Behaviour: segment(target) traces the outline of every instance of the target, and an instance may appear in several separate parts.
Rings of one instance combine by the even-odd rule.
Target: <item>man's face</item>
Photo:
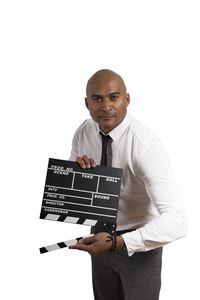
[[[87,90],[87,98],[85,98],[85,104],[88,109],[93,120],[97,122],[101,130],[107,133],[111,131],[120,124],[125,116],[130,99],[129,95],[126,92],[125,86],[123,82],[120,78],[110,75],[103,75],[99,77],[94,79],[93,79],[89,86]]]

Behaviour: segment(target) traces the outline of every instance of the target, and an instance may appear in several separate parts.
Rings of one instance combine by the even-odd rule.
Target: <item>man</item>
[[[82,168],[94,168],[102,160],[102,136],[107,136],[107,154],[108,166],[122,168],[123,172],[117,220],[117,228],[116,247],[115,251],[110,251],[112,241],[108,241],[108,233],[104,232],[95,233],[92,237],[84,238],[71,248],[86,251],[92,255],[92,267],[94,296],[96,300],[155,300],[159,299],[161,280],[161,266],[162,246],[184,236],[187,231],[187,223],[183,208],[181,196],[173,175],[168,157],[160,141],[151,130],[130,116],[127,112],[127,108],[130,102],[130,98],[123,80],[119,75],[112,71],[107,69],[96,72],[87,83],[85,103],[92,119],[85,121],[77,130],[73,139],[72,150],[70,159],[78,162]]]

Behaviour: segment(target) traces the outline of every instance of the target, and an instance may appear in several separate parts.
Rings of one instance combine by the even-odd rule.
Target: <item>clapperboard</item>
[[[100,166],[96,166],[95,168],[83,169],[75,162],[50,158],[49,160],[40,216],[41,219],[65,222],[93,226],[99,231],[115,232],[119,198],[122,173],[122,169]],[[59,243],[53,245],[40,248],[40,253],[43,253],[69,246],[72,242],[77,241],[81,238],[76,238],[78,239]]]

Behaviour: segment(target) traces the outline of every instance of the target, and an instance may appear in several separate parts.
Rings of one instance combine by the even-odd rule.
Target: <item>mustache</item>
[[[116,115],[112,113],[103,113],[105,114],[101,114],[99,115],[100,119],[102,117],[114,117]]]

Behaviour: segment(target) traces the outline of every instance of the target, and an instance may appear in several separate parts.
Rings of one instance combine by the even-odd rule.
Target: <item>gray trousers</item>
[[[93,256],[92,259],[92,269],[93,283],[94,299],[97,300],[158,300],[161,284],[161,275],[162,253],[162,248],[158,248],[147,252],[138,252],[129,257],[126,250],[118,250],[101,255]]]

